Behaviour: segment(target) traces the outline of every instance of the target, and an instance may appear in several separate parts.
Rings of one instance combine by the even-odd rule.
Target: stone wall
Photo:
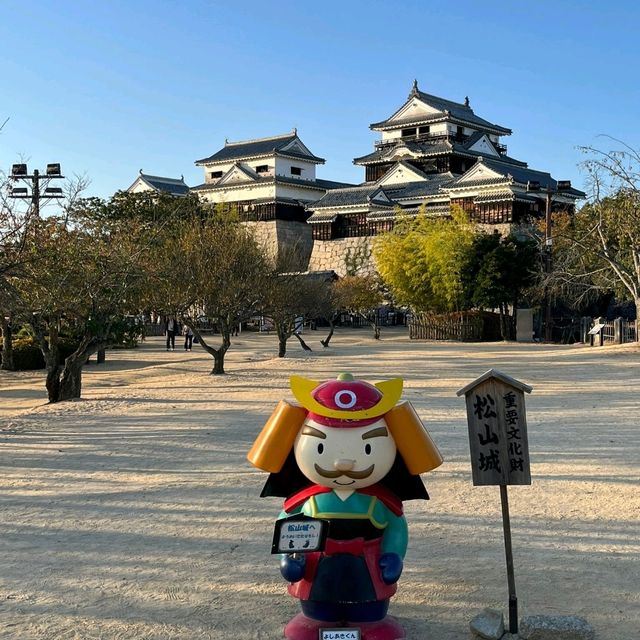
[[[333,270],[340,276],[346,275],[348,271],[352,273],[357,272],[361,275],[373,273],[375,268],[371,254],[372,238],[364,237],[355,237],[330,240],[314,240],[308,269],[312,271]]]
[[[275,257],[284,248],[295,249],[300,255],[299,270],[306,270],[310,259],[313,243],[312,233],[310,225],[301,222],[278,220],[273,221],[245,222],[246,226],[254,231],[257,242],[265,247],[270,256]]]

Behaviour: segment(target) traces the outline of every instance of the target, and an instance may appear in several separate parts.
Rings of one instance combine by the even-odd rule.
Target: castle
[[[392,228],[399,210],[405,215],[416,215],[421,208],[430,216],[447,216],[453,204],[462,207],[476,223],[503,233],[545,215],[547,200],[554,209],[572,210],[584,193],[556,180],[547,172],[530,169],[526,162],[510,157],[501,138],[511,134],[511,130],[476,116],[467,97],[461,104],[422,92],[415,80],[406,101],[387,119],[370,125],[370,129],[381,134],[372,152],[354,159],[354,163],[365,168],[364,182],[358,185],[316,179],[316,166],[325,162],[306,147],[295,130],[284,135],[239,142],[225,142],[224,147],[212,155],[195,162],[204,169],[204,183],[190,189],[207,201],[235,207],[242,221],[256,227],[257,234],[276,251],[283,245],[295,243],[302,252],[306,268],[313,271],[333,270],[341,276],[346,272],[346,257],[360,256],[364,270],[374,269],[370,258],[371,238]]]

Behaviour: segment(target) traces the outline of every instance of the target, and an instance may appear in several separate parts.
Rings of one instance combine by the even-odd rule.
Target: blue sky
[[[239,140],[285,133],[295,127],[308,148],[328,162],[317,171],[320,178],[357,182],[364,180],[363,169],[352,164],[352,159],[370,152],[378,136],[368,126],[389,116],[405,101],[415,77],[423,91],[461,102],[467,94],[477,115],[513,130],[512,136],[504,138],[509,154],[582,188],[585,179],[576,165],[583,159],[577,145],[615,146],[603,133],[639,149],[640,54],[637,45],[640,8],[633,2],[459,0],[454,3],[427,0],[257,1],[225,2],[214,0],[110,0],[100,3],[78,0],[21,2],[5,0],[0,25],[4,78],[0,104],[0,123],[9,118],[0,134],[0,168],[5,171],[22,157],[34,168],[44,169],[48,162],[61,162],[64,175],[85,174],[92,182],[87,194],[105,197],[132,184],[140,169],[152,174],[184,178],[190,186],[202,182],[202,171],[193,161],[213,154],[228,140]]]

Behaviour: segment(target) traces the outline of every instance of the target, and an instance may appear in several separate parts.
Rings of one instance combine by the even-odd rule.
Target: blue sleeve
[[[387,526],[384,531],[382,542],[382,553],[392,552],[398,554],[402,559],[405,556],[408,543],[408,529],[405,517],[403,515],[397,516],[387,509]]]

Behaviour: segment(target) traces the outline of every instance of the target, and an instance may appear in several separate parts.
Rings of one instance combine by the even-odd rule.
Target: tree
[[[637,313],[640,308],[640,152],[620,143],[622,150],[602,151],[589,146],[582,149],[590,157],[582,164],[588,174],[591,188],[590,201],[573,216],[556,216],[554,220],[554,244],[552,282],[558,290],[571,293],[575,300],[582,300],[595,292],[615,291],[617,295],[633,300]]]
[[[474,238],[465,264],[461,272],[464,289],[464,308],[499,309],[501,333],[503,339],[512,339],[515,331],[516,311],[524,289],[534,284],[539,270],[539,255],[537,246],[533,241],[521,240],[512,235],[504,237],[497,232],[490,234],[479,233]],[[509,321],[508,306],[513,308],[514,312],[511,323]]]
[[[282,248],[276,260],[272,262],[264,292],[262,313],[273,321],[278,340],[278,357],[286,356],[287,342],[291,336],[295,336],[305,351],[311,351],[298,330],[299,319],[320,317],[325,311],[332,279],[297,270],[300,264],[301,249],[295,245]]]
[[[42,258],[33,248],[35,230],[41,223],[31,207],[26,209],[16,206],[17,201],[10,197],[12,181],[5,177],[0,192],[0,323],[3,337],[2,368],[9,370],[14,369],[12,345],[13,325],[23,321],[25,314],[27,321],[31,319],[30,312],[20,294],[20,283],[24,285],[31,262]],[[66,181],[63,188],[64,197],[61,208],[63,219],[68,220],[67,214],[75,205],[88,184],[88,180],[81,175]],[[56,273],[58,265],[53,264],[53,268]]]
[[[149,257],[148,264],[148,281],[146,287],[146,305],[163,313],[180,317],[185,324],[190,327],[202,346],[215,359],[211,374],[224,374],[224,357],[231,345],[231,332],[236,325],[258,314],[262,304],[269,268],[266,257],[250,232],[231,215],[215,210],[209,213],[193,212],[191,218],[175,219],[165,227]],[[213,339],[204,334],[199,320],[202,316],[215,324],[220,334],[220,343],[217,347],[212,344]]]
[[[380,328],[378,323],[377,308],[383,303],[383,296],[378,278],[374,275],[359,275],[345,276],[334,284],[336,303],[337,308],[342,309],[363,318],[372,328],[374,339],[380,339]],[[373,311],[373,319],[370,317]]]
[[[417,217],[409,218],[399,215],[399,222],[392,232],[380,236],[374,246],[374,255],[379,272],[385,284],[390,290],[396,302],[419,311],[430,311],[441,312],[459,310],[463,304],[463,289],[461,273],[474,237],[473,227],[464,211],[458,207],[452,207],[450,218],[428,218],[423,209]]]
[[[78,208],[73,216],[53,217],[32,220],[26,238],[27,260],[17,284],[25,318],[31,326],[44,356],[47,370],[47,390],[50,403],[81,397],[82,367],[91,355],[120,342],[128,328],[126,315],[137,307],[142,277],[140,258],[145,248],[136,240],[140,236],[131,224],[106,224],[81,215]],[[62,332],[74,341],[76,348],[60,366],[60,338]]]

